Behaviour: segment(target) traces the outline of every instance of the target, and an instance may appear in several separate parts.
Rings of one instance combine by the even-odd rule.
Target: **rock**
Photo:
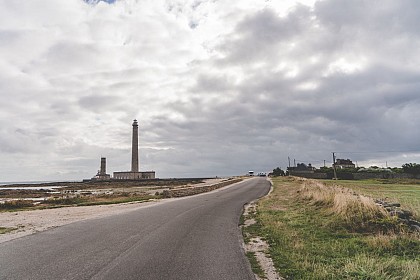
[[[415,225],[420,227],[420,222],[419,222],[415,220],[411,220],[410,218],[409,223],[411,225]]]
[[[398,209],[394,209],[390,211],[390,213],[392,216],[396,216],[401,219],[409,219],[410,215],[411,217],[411,212],[403,210]]]
[[[412,212],[411,212],[407,210],[400,210],[405,213],[404,214],[410,217],[413,216]]]
[[[375,200],[375,202],[382,205],[385,204],[385,201],[381,200]]]
[[[388,203],[389,206],[396,207],[401,207],[401,204],[399,203]]]
[[[410,225],[411,228],[415,231],[420,232],[420,226],[416,225]]]

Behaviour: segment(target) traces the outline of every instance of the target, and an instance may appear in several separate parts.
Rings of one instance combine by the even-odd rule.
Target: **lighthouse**
[[[113,172],[113,179],[120,180],[132,180],[151,179],[155,179],[155,171],[140,171],[139,158],[139,128],[138,121],[134,118],[132,125],[132,138],[131,161],[131,171]]]
[[[133,121],[132,128],[132,157],[131,168],[131,172],[139,172],[139,162],[138,143],[138,123],[136,119]]]

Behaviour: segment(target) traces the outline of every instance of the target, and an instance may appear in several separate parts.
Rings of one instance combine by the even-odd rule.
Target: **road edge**
[[[273,183],[271,179],[267,177],[267,181],[270,182],[270,190],[266,195],[252,201],[244,205],[241,217],[241,222],[239,226],[242,234],[242,243],[243,249],[256,279],[259,280],[265,279],[270,280],[281,280],[285,279],[278,274],[270,255],[269,254],[269,244],[261,237],[254,234],[250,234],[246,229],[256,224],[255,217],[258,205],[257,204],[259,200],[270,195],[273,190]]]

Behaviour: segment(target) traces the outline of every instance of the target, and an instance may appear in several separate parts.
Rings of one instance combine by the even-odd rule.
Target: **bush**
[[[22,208],[29,207],[33,206],[33,202],[28,200],[14,200],[10,201],[6,201],[5,203],[1,204],[0,205],[0,209],[17,209]]]
[[[402,164],[402,168],[405,173],[416,175],[420,174],[420,164],[414,163],[407,163],[403,165]]]
[[[44,201],[45,204],[62,205],[71,205],[80,203],[81,201],[80,197],[67,197],[63,198],[56,198],[48,199]]]
[[[172,197],[171,192],[168,190],[163,190],[162,195],[163,198],[168,198]]]
[[[273,176],[275,177],[280,176],[285,176],[285,172],[281,169],[278,167],[274,169],[273,168],[272,175]]]

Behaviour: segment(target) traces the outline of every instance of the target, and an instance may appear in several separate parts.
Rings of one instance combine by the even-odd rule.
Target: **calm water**
[[[53,183],[57,181],[24,181],[22,182],[0,182],[0,186],[3,185],[7,185],[24,184],[36,184],[49,183]]]
[[[46,187],[0,187],[0,190],[33,190],[53,190],[58,188],[67,187],[65,186],[50,186]]]

